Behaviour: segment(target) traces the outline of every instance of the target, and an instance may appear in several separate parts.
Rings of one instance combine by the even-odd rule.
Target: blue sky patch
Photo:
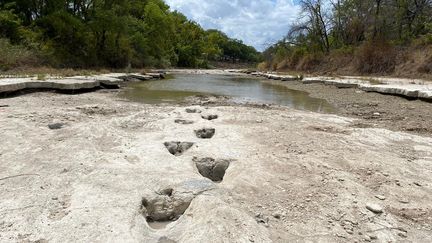
[[[218,29],[228,34],[230,37],[242,40],[246,44],[251,45],[261,51],[285,36],[291,23],[295,20],[299,12],[299,7],[291,0],[202,0],[198,1],[194,0],[166,0],[173,10],[177,10],[181,12],[191,19],[199,23],[206,29]]]

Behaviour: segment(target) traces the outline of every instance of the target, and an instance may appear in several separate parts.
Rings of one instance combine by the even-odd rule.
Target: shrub
[[[21,66],[36,66],[39,62],[37,55],[32,51],[20,45],[12,45],[9,40],[0,37],[0,53],[2,53],[0,56],[0,70],[6,70]]]
[[[289,58],[289,66],[294,68],[295,67],[297,66],[302,59],[307,53],[307,50],[304,48],[300,47],[298,48],[294,48],[294,49],[291,54]]]
[[[332,51],[332,54],[337,56],[341,56],[350,55],[354,54],[355,50],[354,52],[354,48],[355,47],[346,45],[344,46],[343,46],[339,48]]]
[[[286,59],[283,60],[277,63],[276,69],[279,70],[284,69],[289,67],[288,64],[288,60]]]
[[[257,65],[258,70],[263,71],[267,70],[269,67],[268,63],[266,62],[262,62],[258,64],[258,67]]]
[[[7,37],[11,39],[12,41],[17,42],[21,39],[20,33],[21,23],[18,17],[11,12],[9,11],[1,10],[0,13],[0,37]]]
[[[432,73],[432,56],[431,56],[425,60],[421,65],[422,66],[418,67],[418,71],[421,73]]]
[[[362,44],[357,50],[355,54],[356,64],[356,69],[361,73],[367,74],[376,73],[390,73],[394,71],[396,63],[396,52],[392,46],[386,42],[377,40],[378,41],[369,41]]]
[[[37,76],[37,80],[46,80],[46,74],[38,74]]]
[[[413,45],[417,47],[422,47],[430,45],[432,45],[432,33],[428,33],[430,34],[426,34],[414,40],[413,41]]]
[[[308,53],[310,54],[306,54],[300,61],[297,66],[297,69],[300,70],[312,70],[312,69],[320,64],[323,58],[323,54],[321,53]]]

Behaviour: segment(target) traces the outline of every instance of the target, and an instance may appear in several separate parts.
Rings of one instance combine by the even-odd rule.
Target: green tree
[[[223,33],[215,31],[205,31],[196,23],[187,19],[184,15],[170,10],[168,5],[162,0],[1,0],[0,5],[0,37],[5,38],[13,44],[18,44],[40,50],[45,58],[51,65],[65,67],[124,67],[130,64],[135,67],[162,67],[178,65],[188,67],[206,67],[208,60],[218,60],[227,55],[232,55],[232,58],[249,61],[258,54],[254,49],[229,38]]]

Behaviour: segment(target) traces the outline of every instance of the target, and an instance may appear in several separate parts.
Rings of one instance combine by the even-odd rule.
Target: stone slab
[[[375,92],[384,94],[395,95],[411,98],[428,100],[432,100],[432,82],[418,79],[410,79],[392,78],[380,77],[374,78],[364,77],[355,77],[345,76],[340,78],[320,76],[322,77],[305,77],[301,82],[305,84],[311,84],[318,83],[335,86],[339,88],[357,88],[367,92]],[[269,79],[286,81],[297,80],[295,76],[277,75],[279,74],[260,72],[255,72],[250,75],[264,77]],[[373,81],[379,82],[381,84],[374,84]]]
[[[26,89],[48,89],[68,91],[72,91],[97,88],[107,86],[117,86],[131,79],[139,80],[141,81],[153,79],[154,77],[149,75],[117,73],[109,73],[111,74],[106,74],[87,76],[80,76],[68,77],[60,79],[55,79],[39,80],[35,78],[8,78],[0,79],[0,94],[14,92]]]

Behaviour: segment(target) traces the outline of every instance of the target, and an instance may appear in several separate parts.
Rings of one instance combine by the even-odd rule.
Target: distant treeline
[[[427,72],[432,73],[432,50],[423,47],[432,45],[432,0],[300,0],[301,14],[296,24],[292,25],[286,37],[270,47],[264,53],[266,62],[261,64],[261,68],[278,69],[286,69],[307,71],[321,70],[328,71],[335,70],[343,66],[352,65],[350,69],[360,73],[393,73],[397,65],[401,64],[404,58],[410,58],[399,55],[404,48],[423,48],[421,55],[425,60],[417,66],[419,72]]]
[[[198,24],[189,20],[181,13],[170,10],[163,0],[0,0],[0,63],[0,69],[12,68],[18,65],[30,65],[39,64],[57,67],[89,68],[94,67],[110,67],[114,68],[133,67],[166,67],[170,66],[191,67],[207,67],[209,61],[250,62],[257,62],[260,56],[258,52],[252,47],[244,45],[241,41],[229,38],[222,32],[215,30],[205,30]]]

